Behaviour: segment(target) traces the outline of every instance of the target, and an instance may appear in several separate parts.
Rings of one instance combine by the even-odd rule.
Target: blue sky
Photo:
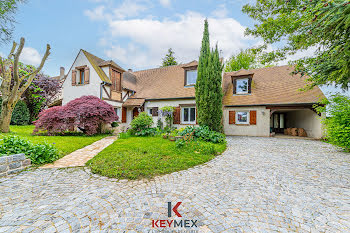
[[[254,22],[241,11],[242,6],[252,0],[204,0],[198,1],[180,0],[33,0],[28,0],[26,4],[20,5],[16,17],[17,22],[13,37],[18,42],[20,37],[25,37],[26,43],[21,60],[26,63],[36,65],[40,62],[41,57],[45,51],[47,42],[51,45],[51,54],[43,70],[47,75],[54,76],[59,75],[59,67],[63,65],[68,71],[80,48],[84,49],[104,59],[112,59],[126,69],[131,68],[135,70],[158,67],[168,48],[173,48],[178,61],[184,63],[198,58],[203,28],[203,20],[208,17],[211,43],[213,47],[217,42],[223,58],[227,58],[241,49],[261,43],[260,39],[244,37],[244,28],[253,26]],[[0,46],[0,52],[3,56],[9,52],[11,44]],[[295,56],[310,55],[310,51],[305,51]]]

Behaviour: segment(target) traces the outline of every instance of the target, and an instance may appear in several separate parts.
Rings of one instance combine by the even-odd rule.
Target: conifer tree
[[[171,47],[170,49],[169,47],[168,52],[166,55],[163,59],[162,63],[162,67],[170,66],[175,65],[177,65],[177,62],[174,56],[174,53]]]
[[[198,114],[197,120],[200,126],[204,126],[202,125],[208,126],[212,130],[220,132],[222,131],[222,99],[223,95],[222,90],[222,73],[223,67],[219,57],[218,47],[216,46],[215,50],[211,51],[210,50],[209,32],[207,19],[205,21],[204,30],[200,55],[199,59],[198,70],[198,75],[196,84],[195,88],[196,92],[196,102]]]

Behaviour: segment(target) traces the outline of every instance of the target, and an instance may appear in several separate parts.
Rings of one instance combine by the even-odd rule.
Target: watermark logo
[[[172,211],[177,215],[175,216],[182,217],[181,215],[177,210],[179,206],[180,206],[182,202],[177,202],[177,203],[174,207],[173,209],[172,207],[172,203],[170,202],[168,202],[168,216],[169,218],[172,217]]]
[[[177,229],[181,228],[190,229],[197,228],[197,221],[199,220],[189,219],[182,219],[178,220],[172,219],[159,219],[157,220],[153,219],[152,222],[152,228],[173,228]],[[178,218],[182,218],[182,216],[179,211],[178,209],[182,203],[183,202],[177,202],[173,207],[172,202],[168,202],[167,204],[168,208],[168,218],[170,218],[173,216],[173,212]],[[192,232],[196,232],[198,231],[194,231]]]

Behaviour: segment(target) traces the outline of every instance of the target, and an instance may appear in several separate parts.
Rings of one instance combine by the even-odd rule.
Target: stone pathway
[[[169,219],[197,220],[198,232],[350,232],[350,155],[339,151],[334,147],[324,142],[308,140],[248,137],[228,137],[228,150],[208,163],[187,170],[157,177],[151,180],[141,180],[133,181],[110,179],[91,174],[86,168],[48,169],[38,169],[34,171],[27,171],[13,177],[0,178],[0,232],[159,232],[157,228],[152,228],[152,220],[164,219],[168,221],[167,202],[171,201],[173,206],[178,202],[182,202],[178,209],[183,218],[173,217]]]
[[[51,164],[47,164],[41,167],[42,168],[56,168],[75,167],[84,166],[87,161],[91,159],[101,151],[113,143],[117,138],[117,136],[109,136],[93,143],[92,144],[80,149],[73,152],[65,156]]]

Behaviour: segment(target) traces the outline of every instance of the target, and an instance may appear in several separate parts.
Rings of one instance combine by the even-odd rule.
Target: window
[[[237,79],[236,82],[236,94],[247,94],[248,92],[248,78],[244,78],[246,79]]]
[[[182,123],[185,124],[196,124],[196,108],[194,107],[183,107],[182,110]]]
[[[118,117],[118,121],[120,121],[121,120],[120,115],[120,108],[114,108],[114,110],[116,114]]]
[[[121,73],[120,73],[117,71],[113,69],[111,69],[111,73],[112,89],[114,91],[121,91]]]
[[[153,112],[153,108],[148,108],[147,111],[148,115],[150,116],[154,115],[152,114]]]
[[[197,76],[197,70],[187,70],[186,73],[186,86],[191,86],[196,84]]]
[[[85,76],[85,72],[84,68],[82,68],[78,70],[79,74],[79,80],[78,84],[84,84]]]
[[[249,112],[237,112],[236,115],[236,124],[248,124],[249,122]]]

